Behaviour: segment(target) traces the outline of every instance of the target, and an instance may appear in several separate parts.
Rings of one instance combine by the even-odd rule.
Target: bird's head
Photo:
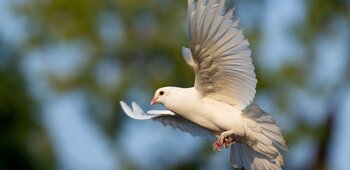
[[[164,87],[157,89],[154,95],[154,98],[152,99],[150,104],[152,105],[157,104],[164,104],[164,103],[169,95],[173,90],[175,88],[171,87]]]

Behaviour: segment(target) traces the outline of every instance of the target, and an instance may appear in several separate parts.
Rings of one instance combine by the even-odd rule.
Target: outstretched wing
[[[132,108],[129,107],[125,102],[121,101],[120,102],[122,108],[126,114],[130,117],[134,119],[141,120],[146,120],[150,119],[161,122],[164,125],[173,127],[174,129],[178,129],[182,131],[190,134],[194,136],[213,138],[214,138],[214,136],[210,131],[205,128],[179,116],[172,112],[168,110],[151,110],[146,113],[139,107],[139,105],[134,102],[132,102]]]
[[[226,0],[196,0],[188,0],[189,10],[189,30],[190,48],[183,48],[183,55],[185,60],[194,70],[196,76],[195,81],[195,88],[205,96],[233,105],[238,109],[242,110],[250,104],[255,96],[255,90],[257,82],[253,64],[252,63],[251,52],[248,41],[244,37],[241,30],[236,29],[238,22],[232,20],[233,13],[232,9],[226,12],[224,5]]]

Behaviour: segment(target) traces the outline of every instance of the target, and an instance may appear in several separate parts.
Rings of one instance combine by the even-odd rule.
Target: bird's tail
[[[285,143],[285,141],[279,127],[273,119],[271,115],[262,110],[258,105],[252,105],[243,111],[241,115],[244,122],[245,122],[246,134],[244,137],[238,138],[236,143],[231,146],[231,163],[234,168],[239,168],[244,167],[245,170],[275,170],[280,169],[284,164],[283,157],[280,151],[287,151],[288,149]]]

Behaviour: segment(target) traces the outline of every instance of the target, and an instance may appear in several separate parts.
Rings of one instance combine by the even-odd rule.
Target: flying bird
[[[284,162],[281,152],[288,150],[280,128],[270,114],[261,109],[258,105],[253,104],[253,98],[255,97],[257,81],[248,41],[244,37],[242,31],[237,28],[238,21],[233,19],[233,9],[226,11],[225,6],[225,0],[188,0],[188,26],[189,48],[183,47],[182,54],[186,63],[194,70],[195,76],[194,87],[187,88],[173,87],[164,87],[157,89],[150,104],[163,104],[168,110],[152,110],[145,112],[133,101],[130,108],[124,101],[120,102],[123,110],[129,117],[140,120],[152,119],[195,136],[214,138],[213,149],[219,152],[226,148],[230,149],[230,163],[235,168],[243,168],[247,170],[265,169],[270,170],[282,169]]]

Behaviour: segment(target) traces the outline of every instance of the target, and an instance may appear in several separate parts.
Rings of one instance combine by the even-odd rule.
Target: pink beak
[[[156,97],[152,99],[150,103],[152,105],[154,105],[157,101],[158,97]]]

